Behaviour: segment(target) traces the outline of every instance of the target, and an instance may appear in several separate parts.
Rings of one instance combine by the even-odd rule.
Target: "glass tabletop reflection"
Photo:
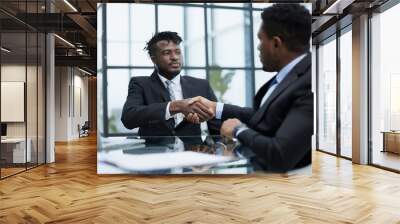
[[[98,174],[191,174],[246,174],[254,172],[254,168],[248,158],[240,152],[241,147],[238,141],[228,140],[220,136],[202,136],[153,136],[145,137],[141,136],[129,137],[101,137],[98,143],[98,161],[97,168]]]

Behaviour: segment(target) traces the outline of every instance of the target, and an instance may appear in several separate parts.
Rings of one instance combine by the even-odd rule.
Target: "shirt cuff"
[[[249,129],[248,127],[243,127],[239,128],[235,134],[235,136],[233,137],[237,138],[241,132],[242,132]]]
[[[216,113],[215,117],[216,119],[220,119],[222,118],[223,106],[224,108],[224,103],[217,102],[216,107]]]
[[[169,110],[170,106],[170,103],[172,102],[170,102],[167,104],[165,116],[165,120],[169,120],[169,119],[174,117],[172,116],[171,115]]]

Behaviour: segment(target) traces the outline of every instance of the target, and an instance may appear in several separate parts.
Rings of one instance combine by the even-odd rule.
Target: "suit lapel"
[[[270,80],[264,84],[258,91],[255,96],[254,101],[254,106],[255,110],[258,110],[259,108],[263,97],[266,93],[270,84],[270,82],[273,80]]]
[[[297,79],[297,75],[293,74],[289,74],[275,89],[272,93],[264,103],[257,111],[255,115],[253,117],[250,122],[254,123],[258,123],[262,118],[264,116],[265,112],[271,103],[272,102],[273,102],[275,98],[281,94],[287,87]]]
[[[188,79],[187,80],[185,76],[181,76],[180,83],[181,81],[181,87],[182,91],[183,99],[191,98],[192,97],[196,97],[193,94],[193,88],[191,84]]]
[[[250,121],[250,123],[257,123],[261,120],[269,106],[282,92],[298,79],[299,75],[302,75],[306,69],[310,66],[311,58],[310,53],[308,53],[289,73],[285,78],[285,79],[281,81],[272,93],[260,108],[256,108],[257,112],[256,113]],[[265,91],[263,94],[259,90],[260,94],[258,93],[256,94],[261,96],[260,102],[262,101],[261,100],[264,96],[268,90],[262,90]],[[269,82],[266,85],[268,84]]]
[[[155,70],[150,77],[151,81],[151,86],[149,87],[153,90],[151,91],[155,93],[156,97],[160,97],[162,101],[162,102],[166,102],[170,101],[170,97],[168,91],[160,79],[156,70]],[[171,132],[172,135],[174,135],[174,119],[170,119],[168,120],[164,120],[163,123]]]
[[[170,97],[168,92],[164,85],[158,76],[156,69],[152,74],[150,78],[151,78],[152,82],[151,89],[152,87],[152,92],[156,93],[162,98],[163,102],[165,102],[170,101]]]

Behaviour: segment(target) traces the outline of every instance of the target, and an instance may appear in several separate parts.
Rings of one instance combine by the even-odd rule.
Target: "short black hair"
[[[182,38],[179,36],[177,32],[165,31],[157,33],[146,43],[145,51],[146,50],[147,50],[150,56],[154,56],[156,48],[155,47],[157,42],[161,41],[162,40],[171,41],[176,44],[178,45],[179,44],[182,42]]]
[[[264,9],[261,15],[263,23],[263,29],[269,38],[276,36],[278,36],[286,46],[289,51],[298,52],[304,52],[310,48],[311,24],[311,15],[309,11],[303,6],[299,4],[287,3],[282,3],[280,4],[275,4],[270,7]]]

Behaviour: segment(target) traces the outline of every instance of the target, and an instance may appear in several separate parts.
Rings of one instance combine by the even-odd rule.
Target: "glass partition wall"
[[[10,3],[5,1],[0,4],[0,41],[1,51],[0,62],[1,102],[0,109],[1,133],[0,156],[0,179],[4,178],[37,166],[41,164],[45,163],[45,52],[45,35],[31,26],[22,22],[16,18],[18,16],[25,16],[24,12],[34,13],[38,13],[43,10],[41,1],[30,2],[26,1],[22,1],[18,2],[18,9],[17,16],[14,16],[1,7]]]
[[[317,47],[316,58],[317,64],[316,68],[317,76],[317,93],[318,97],[317,110],[317,149],[324,152],[349,159],[352,158],[352,67],[352,25],[348,26],[338,31],[333,35],[319,43]]]
[[[337,90],[336,86],[337,80],[336,51],[336,35],[329,38],[318,46],[318,57],[317,61],[318,65],[318,113],[319,117],[318,130],[318,148],[329,153],[336,154],[337,146],[337,140],[336,135],[337,131],[336,118],[336,100]]]

